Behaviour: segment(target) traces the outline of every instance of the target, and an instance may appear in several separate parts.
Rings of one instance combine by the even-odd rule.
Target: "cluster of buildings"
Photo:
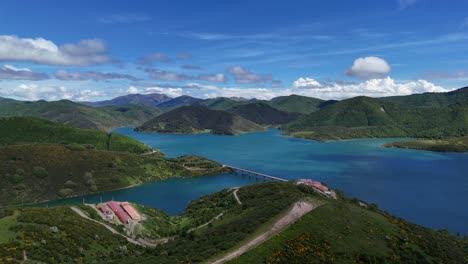
[[[303,185],[309,186],[313,188],[318,191],[327,195],[331,195],[332,193],[330,189],[322,184],[323,183],[316,181],[311,180],[313,179],[299,179],[297,182],[298,185],[302,184]]]
[[[105,216],[107,220],[109,220],[113,219],[114,215],[117,217],[122,224],[127,224],[132,220],[138,221],[142,220],[140,215],[134,207],[127,202],[121,202],[121,203],[114,201],[110,201],[106,204],[102,204],[99,208],[99,209]]]

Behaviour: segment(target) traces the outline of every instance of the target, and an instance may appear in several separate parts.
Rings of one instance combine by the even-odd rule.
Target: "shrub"
[[[39,166],[35,166],[34,168],[33,166],[32,175],[33,175],[38,178],[40,179],[44,179],[44,178],[48,177],[48,173],[44,168]]]
[[[7,179],[11,182],[10,183],[14,184],[18,184],[23,182],[24,181],[24,177],[21,175],[19,174],[15,174],[11,176]]]
[[[94,184],[90,186],[89,190],[92,192],[97,192],[98,190],[98,189],[97,185]]]
[[[62,197],[70,196],[73,192],[73,190],[69,188],[62,188],[64,189],[60,189],[58,192],[58,195]]]
[[[70,180],[68,180],[64,185],[64,187],[72,189],[75,187],[76,187],[77,184],[74,182]]]
[[[13,187],[17,190],[22,190],[26,189],[26,185],[24,183],[20,183],[16,185]]]
[[[96,184],[94,180],[95,179],[89,178],[91,179],[86,180],[86,186],[90,187]]]
[[[93,174],[90,172],[86,172],[83,176],[84,179],[87,180],[92,179],[93,178]]]

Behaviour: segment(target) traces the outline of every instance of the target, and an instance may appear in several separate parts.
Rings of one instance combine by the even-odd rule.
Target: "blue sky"
[[[59,1],[3,1],[0,5],[0,96],[28,100],[47,99],[100,100],[130,93],[165,93],[172,96],[186,94],[199,97],[230,96],[268,98],[292,93],[327,99],[340,99],[358,95],[383,96],[427,92],[443,92],[468,85],[468,1],[389,0],[385,1]]]

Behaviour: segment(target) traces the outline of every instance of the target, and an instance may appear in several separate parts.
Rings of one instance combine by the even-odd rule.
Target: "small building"
[[[325,194],[331,194],[331,192],[328,187],[324,186],[321,182],[310,180],[312,179],[299,179],[297,182],[298,185],[304,185],[312,187],[317,190]]]
[[[110,201],[109,203],[108,201],[108,205],[114,213],[119,219],[123,224],[125,224],[129,223],[129,218],[125,212],[122,209],[118,203],[114,201]]]
[[[121,202],[121,206],[128,215],[134,220],[141,220],[141,217],[135,208],[127,202],[123,202],[122,204]]]
[[[104,204],[100,206],[99,209],[103,214],[107,215],[111,213],[111,211],[109,207],[105,204]]]

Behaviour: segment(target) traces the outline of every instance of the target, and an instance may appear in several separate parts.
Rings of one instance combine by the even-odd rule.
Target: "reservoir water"
[[[126,135],[159,149],[171,157],[189,154],[197,154],[223,163],[288,179],[309,178],[325,182],[333,188],[341,190],[348,196],[379,204],[380,208],[411,221],[429,227],[449,230],[454,233],[468,234],[468,154],[445,153],[385,148],[381,146],[396,139],[376,139],[333,142],[324,143],[281,136],[280,132],[274,129],[263,132],[250,133],[237,136],[224,136],[207,134],[185,135],[136,133],[130,128],[120,128],[113,132]],[[222,175],[189,179],[171,179],[130,188],[96,195],[86,196],[86,202],[96,202],[102,199],[126,200],[156,207],[172,214],[180,214],[190,201],[204,195],[231,187],[252,184],[258,180],[245,176],[227,174]],[[79,197],[48,203],[53,204],[78,202],[83,199]]]

